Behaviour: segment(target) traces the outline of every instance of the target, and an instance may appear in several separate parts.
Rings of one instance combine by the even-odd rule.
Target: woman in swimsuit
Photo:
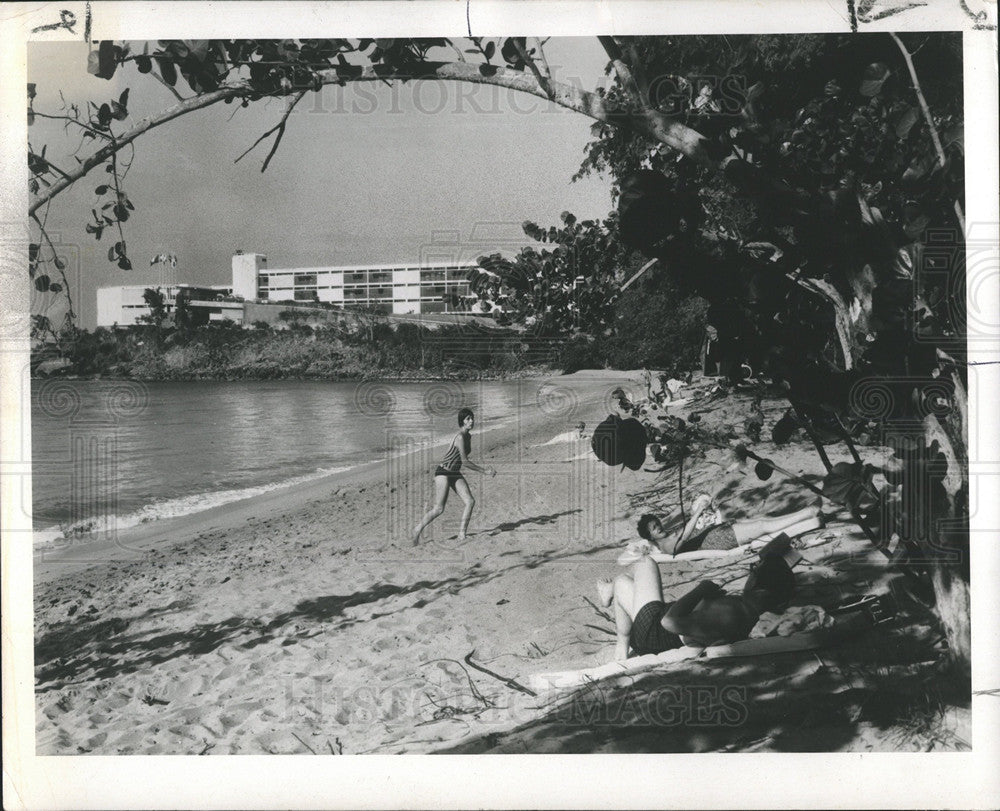
[[[694,503],[691,516],[680,533],[673,537],[666,532],[658,516],[647,514],[640,517],[637,529],[640,536],[654,545],[662,552],[673,555],[698,550],[730,550],[756,541],[769,540],[783,533],[791,537],[823,527],[822,515],[818,504],[795,512],[769,518],[725,522],[720,512],[711,507],[711,497],[702,494]]]
[[[466,481],[460,471],[463,464],[475,471],[495,476],[497,471],[491,467],[482,467],[470,460],[468,456],[471,451],[471,440],[470,433],[474,425],[474,414],[469,408],[463,408],[458,413],[458,422],[460,429],[444,457],[434,472],[435,490],[435,503],[415,530],[412,542],[414,546],[419,543],[420,535],[427,526],[443,513],[450,490],[455,490],[463,499],[465,506],[460,525],[458,540],[464,540],[475,504],[475,500]]]

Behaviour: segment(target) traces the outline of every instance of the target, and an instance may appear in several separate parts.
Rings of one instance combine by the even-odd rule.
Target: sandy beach
[[[342,754],[416,752],[498,752],[843,750],[958,749],[969,738],[969,710],[950,708],[948,719],[908,726],[884,714],[884,693],[918,698],[919,664],[933,658],[935,642],[928,614],[905,610],[906,621],[873,630],[833,649],[710,663],[702,659],[573,692],[538,693],[527,687],[533,673],[598,666],[613,655],[613,622],[596,604],[595,579],[618,573],[617,558],[642,512],[669,513],[677,503],[676,469],[661,473],[611,469],[594,458],[588,440],[573,439],[566,430],[582,419],[589,430],[608,414],[607,395],[617,384],[641,391],[639,376],[622,373],[574,376],[575,410],[536,409],[510,430],[475,432],[473,458],[498,468],[497,478],[467,475],[478,503],[467,540],[455,540],[462,504],[454,495],[419,547],[411,547],[408,535],[430,502],[431,468],[440,449],[423,449],[402,461],[380,461],[297,488],[131,529],[113,543],[75,547],[69,555],[35,560],[36,749],[38,754]],[[797,539],[803,555],[795,604],[802,609],[877,590],[906,591],[863,535],[832,512],[826,527]],[[815,501],[809,492],[778,475],[763,483],[750,473],[726,492],[726,518],[788,512]],[[703,576],[734,589],[742,586],[752,555],[722,559],[661,564],[666,598],[676,598]],[[685,691],[682,700],[719,708],[722,687],[737,684],[737,715],[672,715],[670,722],[636,710],[635,697],[662,698],[665,688]],[[737,394],[708,404],[709,381],[696,382],[678,416],[698,410],[706,424],[739,434],[749,398]],[[821,463],[808,445],[794,442],[778,450],[766,439],[756,451],[815,481],[821,477]],[[723,450],[710,450],[692,464],[691,490],[710,489],[728,460]],[[769,421],[782,413],[779,401],[764,401]]]

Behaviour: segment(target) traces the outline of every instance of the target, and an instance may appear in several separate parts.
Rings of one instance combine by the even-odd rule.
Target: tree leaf
[[[108,192],[110,186],[103,184],[95,188],[95,194],[102,195]]]
[[[488,60],[492,58],[496,50],[496,46],[494,41],[489,41],[486,45],[484,49],[485,56]]]
[[[91,51],[88,55],[88,64],[87,69],[89,73],[103,79],[110,80],[113,76],[117,67],[116,54],[121,54],[121,49],[116,49],[112,41],[105,40],[100,42],[97,51]]]
[[[150,57],[145,55],[136,56],[135,64],[139,73],[144,74],[150,73],[152,69],[152,61]]]
[[[501,55],[507,64],[515,70],[523,70],[525,67],[525,63],[521,57],[517,47],[519,43],[523,49],[526,41],[526,37],[513,37],[505,39],[501,47]]]
[[[60,270],[65,270],[66,264],[64,260],[59,257],[55,257],[53,261],[55,267]]]
[[[854,509],[868,510],[874,506],[874,498],[871,492],[871,486],[874,470],[872,466],[846,462],[841,462],[834,465],[823,481],[822,490],[825,497]]]
[[[870,64],[865,70],[864,77],[859,90],[860,94],[868,97],[872,97],[878,94],[881,90],[884,83],[890,76],[891,72],[888,66],[884,63],[879,62]]]
[[[210,40],[191,40],[185,42],[189,49],[189,56],[199,62],[203,62],[208,54],[210,44]],[[291,44],[294,45],[294,40]]]
[[[773,474],[774,470],[772,460],[760,460],[755,466],[755,474],[760,481],[767,481]]]
[[[42,274],[44,275],[37,276],[34,280],[34,284],[36,289],[41,292],[45,292],[49,289],[50,283],[50,279],[48,275]]]
[[[175,86],[177,79],[177,73],[175,65],[168,58],[162,57],[157,57],[157,62],[162,77],[167,84],[171,86]]]
[[[37,261],[39,254],[40,248],[39,244],[31,243],[33,244],[29,244],[29,248],[28,255],[31,262]]]
[[[902,139],[906,138],[909,132],[918,119],[919,115],[915,107],[910,106],[899,117],[895,125],[895,131],[898,138]]]
[[[132,268],[131,263],[126,256],[121,256],[118,262],[118,268],[125,270],[131,270]]]
[[[49,286],[49,292],[57,293],[62,291],[62,285],[58,283],[51,283]]]

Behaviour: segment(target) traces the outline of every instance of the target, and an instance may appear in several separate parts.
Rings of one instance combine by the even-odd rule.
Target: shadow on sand
[[[567,694],[541,696],[538,717],[506,731],[483,731],[439,752],[464,753],[783,751],[792,752],[883,749],[887,751],[967,749],[970,745],[950,728],[945,715],[951,707],[969,707],[971,683],[942,670],[941,635],[928,609],[911,598],[900,574],[887,573],[884,558],[876,551],[848,555],[836,549],[814,550],[806,572],[798,572],[799,588],[792,605],[833,605],[878,583],[895,593],[899,609],[896,620],[851,636],[835,645],[818,650],[738,659],[690,660],[658,670],[592,683]],[[701,571],[691,582],[709,578],[741,588],[747,566],[733,563]]]
[[[408,584],[378,583],[366,589],[348,594],[327,595],[302,600],[292,609],[269,618],[231,617],[218,622],[198,624],[184,630],[166,632],[150,631],[127,633],[133,624],[159,614],[163,610],[152,610],[138,617],[84,618],[57,625],[37,641],[35,647],[36,688],[40,692],[61,688],[70,683],[114,677],[150,667],[180,656],[207,654],[228,643],[250,648],[284,637],[281,644],[285,645],[411,609],[419,609],[444,596],[486,583],[519,568],[533,569],[562,560],[589,556],[614,548],[613,543],[583,550],[551,549],[535,553],[502,569],[489,570],[477,562],[460,576],[434,580],[419,580]],[[354,615],[348,609],[387,602],[386,610]],[[420,593],[419,600],[394,605],[391,600]]]

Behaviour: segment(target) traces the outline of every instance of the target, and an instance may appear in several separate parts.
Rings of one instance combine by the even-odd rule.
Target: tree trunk
[[[966,392],[958,377],[953,375],[955,409],[942,419],[930,414],[924,419],[925,441],[932,448],[935,442],[947,465],[942,482],[947,498],[940,501],[928,495],[929,504],[929,535],[934,546],[931,569],[931,579],[935,596],[935,608],[949,644],[949,657],[956,670],[967,678],[971,676],[971,631],[969,493]]]
[[[969,678],[971,674],[971,608],[969,583],[966,566],[941,562],[932,567],[931,576],[935,597],[935,608],[949,644],[949,658],[956,669],[963,677]]]

